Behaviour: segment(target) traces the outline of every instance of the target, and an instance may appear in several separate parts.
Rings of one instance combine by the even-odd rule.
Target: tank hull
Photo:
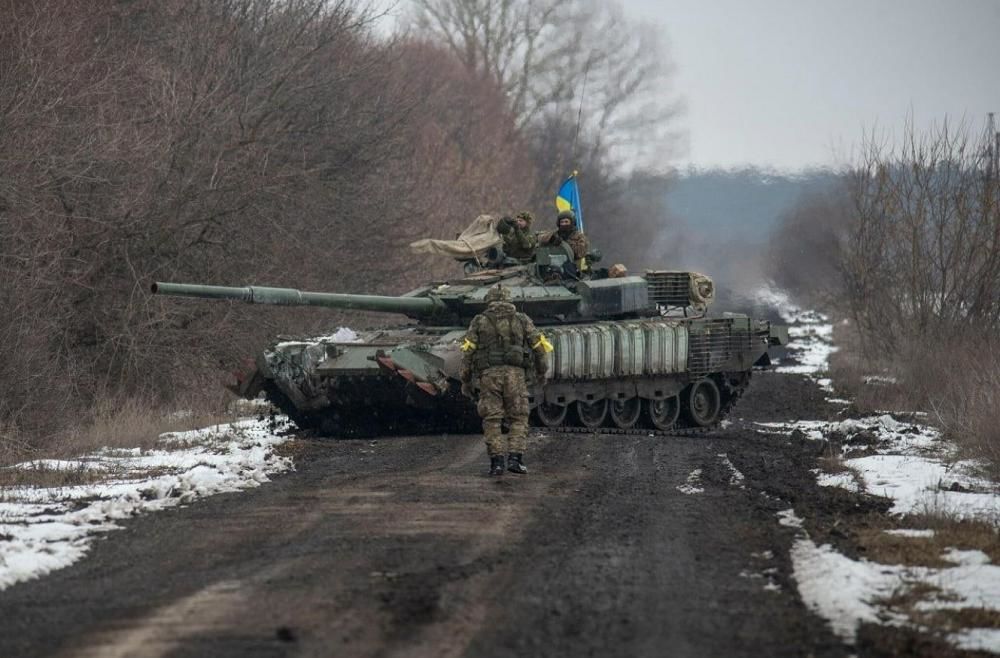
[[[542,328],[555,347],[549,358],[548,376],[544,382],[528,381],[533,425],[552,428],[646,428],[658,430],[711,427],[721,421],[749,383],[753,365],[766,360],[771,325],[738,314],[719,318],[675,319],[657,318],[579,323]],[[234,390],[249,398],[262,392],[301,427],[321,435],[350,437],[405,433],[473,432],[480,428],[474,400],[461,395],[459,377],[464,326],[411,326],[275,343],[257,359],[256,368],[242,377]]]

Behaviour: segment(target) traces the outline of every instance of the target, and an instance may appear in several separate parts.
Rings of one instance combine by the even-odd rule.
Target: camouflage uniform
[[[531,225],[534,217],[528,212],[521,212],[516,217],[525,219],[527,226],[522,229],[514,222],[503,222],[497,227],[503,238],[503,251],[508,257],[526,261],[533,259],[537,248],[538,242],[537,238],[531,230]]]
[[[544,233],[539,236],[539,242],[543,244],[558,244],[563,241],[570,246],[573,252],[573,258],[581,272],[586,271],[588,267],[586,257],[589,250],[589,242],[582,231],[577,230],[575,213],[570,210],[559,212],[557,219],[557,225],[562,220],[569,220],[568,226]]]
[[[556,236],[562,241],[570,245],[573,251],[574,256],[574,260],[578,261],[585,258],[589,250],[589,241],[584,233],[572,227],[569,232],[557,231],[551,231],[540,234],[539,242],[543,244],[553,241]]]
[[[529,367],[542,379],[546,370],[545,352],[553,350],[551,344],[536,328],[530,318],[517,310],[509,301],[509,290],[498,286],[487,293],[488,308],[473,319],[462,347],[464,354],[461,375],[464,391],[468,391],[474,382],[478,383],[479,395],[477,410],[483,421],[484,438],[491,461],[491,474],[502,474],[504,453],[508,453],[508,470],[521,473],[527,472],[522,463],[526,442],[529,410],[526,371]],[[501,424],[505,417],[510,427],[506,440],[501,430]]]

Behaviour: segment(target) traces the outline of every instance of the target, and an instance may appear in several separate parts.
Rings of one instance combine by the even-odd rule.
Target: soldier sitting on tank
[[[539,237],[539,243],[555,245],[565,242],[572,248],[575,263],[580,272],[585,272],[587,268],[587,255],[590,243],[582,231],[577,230],[575,214],[571,209],[559,213],[557,217],[557,230],[543,233]]]
[[[507,217],[502,218],[497,226],[497,230],[503,238],[503,251],[506,256],[522,262],[528,262],[533,260],[538,243],[537,238],[531,230],[533,219],[531,212],[523,211],[518,213],[514,219]]]
[[[480,389],[477,410],[483,422],[483,431],[490,462],[490,476],[503,475],[505,452],[507,470],[517,474],[527,474],[527,469],[524,464],[529,412],[526,370],[532,369],[539,381],[543,381],[547,366],[545,353],[553,350],[551,343],[538,331],[529,317],[517,311],[512,303],[509,289],[497,285],[486,293],[487,309],[473,318],[462,346],[463,361],[460,373],[463,394],[472,397],[475,384]],[[501,427],[506,419],[509,430],[505,440]]]

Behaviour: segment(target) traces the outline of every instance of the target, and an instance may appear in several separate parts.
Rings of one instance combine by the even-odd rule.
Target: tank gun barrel
[[[160,282],[151,285],[152,294],[241,301],[248,303],[299,306],[311,306],[403,314],[411,316],[427,316],[446,311],[446,305],[440,300],[427,297],[405,297],[309,292],[294,289],[257,286],[243,287],[231,287]]]

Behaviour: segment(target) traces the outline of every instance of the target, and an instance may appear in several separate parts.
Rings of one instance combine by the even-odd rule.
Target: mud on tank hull
[[[554,346],[544,387],[530,382],[531,425],[554,428],[646,428],[657,430],[710,427],[722,420],[748,385],[754,364],[766,362],[771,325],[740,315],[728,315],[720,318],[619,320],[542,327]],[[268,399],[300,426],[323,435],[344,437],[447,432],[478,432],[481,424],[473,401],[461,395],[458,376],[464,327],[410,327],[362,332],[349,342],[337,337],[279,341],[257,359],[257,369],[242,379],[234,390],[250,398],[263,390]]]

